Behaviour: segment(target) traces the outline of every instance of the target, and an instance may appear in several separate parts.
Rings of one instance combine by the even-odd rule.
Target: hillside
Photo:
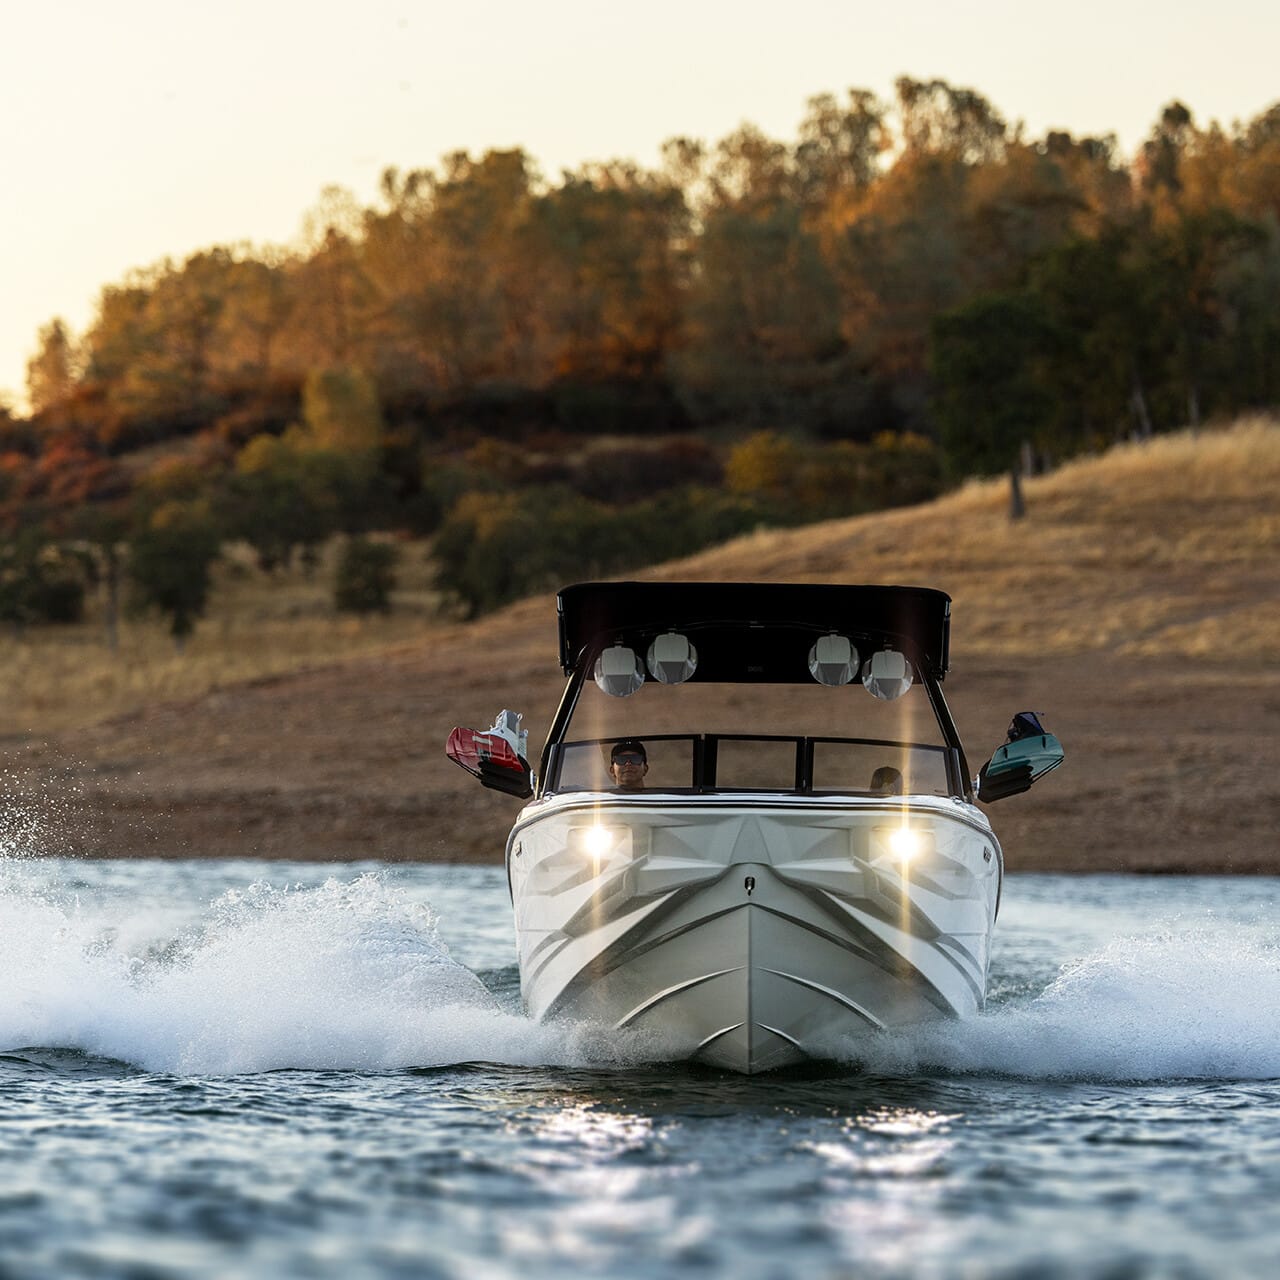
[[[952,669],[946,689],[972,757],[979,761],[1000,739],[1012,710],[1040,710],[1068,748],[1068,765],[1039,787],[992,810],[1012,869],[1280,871],[1275,825],[1280,794],[1280,424],[1256,421],[1222,433],[1169,437],[1072,464],[1027,484],[1028,517],[1011,524],[1004,482],[973,485],[926,506],[781,532],[761,532],[641,576],[666,579],[900,582],[938,586],[953,596]],[[498,860],[515,803],[483,791],[443,757],[442,743],[452,724],[484,724],[502,705],[522,709],[535,740],[546,728],[559,695],[554,600],[546,595],[473,624],[439,628],[425,641],[296,674],[231,687],[59,734],[11,734],[0,745],[10,790],[10,845],[103,855],[350,857]]]

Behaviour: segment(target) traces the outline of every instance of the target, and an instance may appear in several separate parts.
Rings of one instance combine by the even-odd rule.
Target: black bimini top
[[[919,587],[809,584],[608,582],[577,584],[558,592],[560,663],[566,675],[601,649],[620,642],[643,654],[653,637],[670,630],[688,634],[699,650],[695,681],[747,683],[806,683],[812,680],[807,663],[809,645],[797,644],[796,631],[819,635],[835,632],[848,636],[863,652],[888,646],[903,651],[918,668],[941,682],[949,664],[950,597],[941,591]]]

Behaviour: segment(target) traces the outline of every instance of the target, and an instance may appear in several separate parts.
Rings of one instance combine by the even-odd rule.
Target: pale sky
[[[217,244],[287,242],[325,185],[341,184],[372,204],[383,168],[433,167],[449,151],[523,146],[549,179],[584,161],[621,157],[655,166],[663,140],[682,134],[713,143],[747,120],[783,141],[793,141],[810,95],[864,87],[889,100],[895,77],[938,78],[981,91],[1010,122],[1022,120],[1032,138],[1059,127],[1078,135],[1114,132],[1130,157],[1169,100],[1184,100],[1200,124],[1249,119],[1280,99],[1280,5],[1274,0],[1222,0],[1194,6],[1181,0],[914,0],[792,0],[767,7],[742,0],[653,0],[635,8],[593,0],[236,0],[0,0],[0,391],[21,403],[39,326],[60,315],[79,333],[91,322],[99,290],[134,268]]]

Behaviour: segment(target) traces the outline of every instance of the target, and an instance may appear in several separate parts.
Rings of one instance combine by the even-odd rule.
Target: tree
[[[227,477],[220,500],[227,536],[243,539],[255,549],[259,566],[267,573],[288,565],[296,548],[301,550],[305,565],[314,564],[321,543],[348,522],[349,509],[355,505],[354,482],[342,454],[304,447],[295,431],[282,438],[266,435],[256,437],[239,452],[233,473]]]
[[[1140,152],[1138,174],[1141,189],[1150,199],[1176,203],[1183,189],[1182,161],[1193,141],[1195,129],[1191,111],[1181,101],[1174,101],[1164,107],[1160,118]]]
[[[392,544],[361,537],[347,539],[339,556],[334,583],[334,602],[338,611],[355,613],[390,612],[391,594],[396,584],[397,550]]]
[[[130,425],[133,437],[154,438],[171,432],[174,423],[184,424],[188,430],[220,406],[222,356],[219,347],[221,336],[220,320],[231,289],[235,265],[229,249],[217,248],[191,255],[181,266],[167,260],[138,275],[140,289],[127,298],[113,299],[123,314],[115,350],[116,364],[109,379],[109,399],[117,414]]]
[[[381,446],[384,427],[380,403],[373,381],[357,368],[332,368],[311,373],[303,386],[302,408],[308,443],[315,448],[345,454],[354,462],[373,463]]]
[[[72,550],[48,540],[43,530],[28,528],[15,537],[0,542],[0,621],[10,624],[17,634],[32,623],[75,623],[82,619],[85,590],[83,567]]]
[[[1248,249],[1231,255],[1217,271],[1216,286],[1220,311],[1219,331],[1212,353],[1212,363],[1219,394],[1230,393],[1229,409],[1272,408],[1280,403],[1280,311],[1275,304],[1280,295],[1280,222],[1270,217],[1260,227],[1257,243]]]
[[[72,534],[85,555],[86,570],[91,585],[101,585],[105,595],[103,615],[108,647],[113,654],[117,651],[121,578],[127,553],[130,522],[122,503],[82,506],[70,521]]]
[[[40,329],[38,336],[38,351],[27,364],[27,383],[28,397],[33,414],[38,414],[62,404],[69,399],[76,385],[79,374],[79,355],[71,334],[61,318],[56,318]]]
[[[224,308],[219,318],[219,338],[227,377],[262,382],[276,375],[284,329],[297,301],[287,278],[292,262],[282,251],[267,250],[259,257],[249,257],[236,261],[229,276]]]
[[[760,207],[794,200],[795,192],[790,152],[785,143],[769,137],[756,127],[748,123],[718,142],[710,159],[709,174],[709,207],[728,208],[741,206]]]
[[[1008,142],[1000,159],[968,170],[964,237],[972,278],[984,292],[1016,287],[1025,281],[1028,267],[1036,258],[1078,234],[1097,235],[1109,216],[1128,209],[1129,176],[1111,166],[1109,143],[1088,140],[1078,144],[1065,133],[1053,133],[1043,143]]]
[[[1049,327],[1049,348],[1040,375],[1053,405],[1052,444],[1057,455],[1108,442],[1132,433],[1145,437],[1152,433],[1152,392],[1161,385],[1161,330],[1168,322],[1147,257],[1148,234],[1137,222],[1104,227],[1095,237],[1071,237],[1041,256],[1030,268],[1029,288],[1038,300]]]
[[[660,376],[679,329],[685,271],[683,247],[689,228],[689,213],[679,186],[627,164],[588,165],[535,202],[537,241],[543,243],[550,286],[538,314],[555,375],[590,380],[652,379]]]
[[[719,143],[711,169],[709,206],[705,209],[688,296],[684,346],[676,363],[681,389],[696,416],[711,418],[730,416],[754,425],[784,424],[822,427],[848,414],[840,398],[857,387],[840,330],[840,294],[816,233],[807,229],[801,206],[794,197],[791,161],[786,147],[746,127]]]
[[[212,564],[219,552],[219,536],[206,504],[200,501],[184,502],[173,501],[161,505],[151,516],[146,526],[133,536],[129,551],[128,572],[136,608],[157,610],[169,619],[169,628],[178,650],[182,650],[198,619],[204,615],[210,587]]]
[[[1215,379],[1215,369],[1233,362],[1221,352],[1224,344],[1222,281],[1226,266],[1265,243],[1265,230],[1219,207],[1206,213],[1181,213],[1153,237],[1149,263],[1154,287],[1158,289],[1166,374],[1167,412],[1177,424],[1199,425],[1205,413],[1233,407],[1234,390]]]
[[[881,159],[891,146],[885,104],[869,91],[850,89],[847,107],[842,108],[834,94],[823,94],[811,98],[800,128],[800,139],[794,149],[795,188],[799,202],[812,215],[838,215],[864,195],[878,177]]]
[[[985,473],[1007,470],[1011,477],[1013,515],[1021,515],[1018,453],[1023,442],[1033,440],[1050,417],[1051,405],[1037,376],[1037,365],[1048,338],[1048,326],[1041,306],[1033,296],[1022,292],[983,296],[936,319],[932,329],[932,372],[935,384],[935,408],[948,460],[958,474]]]
[[[383,193],[391,206],[385,215],[367,218],[364,257],[373,321],[384,338],[396,382],[415,376],[424,390],[455,395],[489,381],[528,386],[547,380],[547,354],[537,320],[545,298],[545,256],[534,217],[536,175],[528,155],[518,150],[489,151],[477,161],[463,151],[445,157],[441,171],[384,176]]]
[[[110,384],[122,377],[143,345],[143,319],[150,294],[150,281],[140,273],[131,273],[124,283],[104,286],[99,296],[96,315],[85,336],[84,343],[86,359],[85,377],[90,382]]]
[[[840,331],[852,350],[882,378],[907,391],[924,383],[928,356],[929,327],[934,317],[973,296],[975,267],[967,242],[970,169],[952,154],[908,150],[880,180],[837,236],[832,234],[831,265],[840,290]]]
[[[1280,223],[1280,101],[1253,119],[1235,140],[1240,164],[1233,178],[1233,194],[1237,213],[1255,217],[1268,217]]]
[[[979,165],[1002,159],[1007,138],[1007,124],[991,104],[975,90],[953,86],[938,78],[924,83],[903,75],[895,83],[903,144],[908,153],[949,155],[966,165]]]
[[[289,311],[290,319],[283,345],[287,346],[292,366],[298,372],[317,367],[343,366],[358,358],[358,322],[369,300],[369,288],[360,264],[364,217],[352,193],[341,186],[331,185],[324,189],[315,207],[303,217],[302,255],[291,267],[290,282],[295,304]]]

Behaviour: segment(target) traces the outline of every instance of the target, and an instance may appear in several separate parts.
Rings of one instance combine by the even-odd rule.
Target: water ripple
[[[0,868],[0,1276],[426,1276],[536,1280],[568,1273],[641,1280],[678,1271],[759,1280],[788,1276],[1271,1276],[1280,1243],[1280,1060],[1273,1020],[1257,1015],[1280,999],[1274,924],[1277,887],[1260,882],[1160,880],[1158,911],[1148,881],[1030,878],[1010,884],[989,1012],[976,1020],[892,1036],[848,1061],[749,1080],[686,1064],[645,1063],[642,1047],[594,1027],[534,1027],[521,1016],[500,870],[415,867],[338,876],[324,869],[79,863],[74,892],[44,862],[28,877]]]

